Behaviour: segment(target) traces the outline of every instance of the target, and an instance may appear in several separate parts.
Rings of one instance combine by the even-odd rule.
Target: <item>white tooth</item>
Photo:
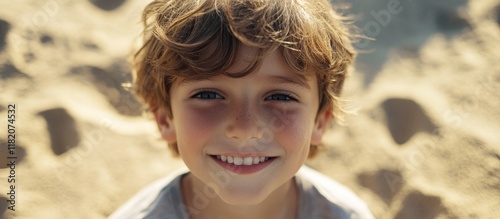
[[[265,161],[265,157],[259,157],[260,162],[264,162]]]
[[[257,157],[254,157],[253,160],[253,164],[258,164],[260,161],[261,160]]]
[[[227,162],[229,163],[233,163],[233,157],[229,156],[227,156]]]
[[[227,158],[226,156],[222,155],[220,156],[220,160],[222,160],[224,162],[226,162]]]
[[[246,159],[245,157],[243,161],[244,163],[244,164],[248,166],[253,164],[253,158],[251,157],[246,157]]]
[[[233,164],[236,165],[242,165],[243,163],[243,159],[240,157],[234,157],[233,160],[234,161]]]

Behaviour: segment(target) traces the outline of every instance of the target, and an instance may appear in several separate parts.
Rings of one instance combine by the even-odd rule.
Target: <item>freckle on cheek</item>
[[[220,115],[215,114],[213,111],[199,110],[192,110],[188,112],[184,118],[186,119],[185,124],[189,127],[191,127],[191,132],[197,132],[191,134],[203,134],[213,129],[217,124],[220,119]]]

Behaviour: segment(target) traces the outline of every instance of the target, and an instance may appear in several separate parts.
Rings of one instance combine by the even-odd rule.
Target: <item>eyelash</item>
[[[192,98],[204,100],[222,99],[224,99],[218,92],[211,90],[202,90],[191,96],[191,98]],[[202,98],[202,95],[205,95],[203,94],[207,95],[208,94],[213,95],[216,97],[214,98]]]
[[[288,102],[289,101],[293,101],[297,102],[298,100],[289,93],[283,92],[276,92],[272,94],[265,98],[265,100],[280,101]],[[273,97],[279,96],[281,98],[285,97],[284,101],[283,99],[269,99]]]
[[[210,90],[202,90],[191,96],[191,98],[203,100],[226,99],[216,91]],[[285,102],[292,101],[298,102],[298,100],[289,93],[283,92],[275,92],[266,97],[265,100],[276,101],[281,101]],[[203,95],[208,95],[212,96],[208,98],[207,97],[203,97]],[[278,99],[272,99],[274,96],[274,98],[278,97]]]

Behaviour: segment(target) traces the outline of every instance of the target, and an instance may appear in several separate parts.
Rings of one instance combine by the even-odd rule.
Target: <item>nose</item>
[[[228,138],[244,141],[252,139],[258,139],[262,128],[260,122],[260,117],[258,107],[247,102],[235,105],[231,108],[229,125],[227,126],[226,133]]]

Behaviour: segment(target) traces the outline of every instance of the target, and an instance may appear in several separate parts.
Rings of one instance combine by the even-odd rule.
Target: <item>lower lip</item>
[[[244,175],[255,173],[263,169],[272,163],[276,158],[277,157],[270,158],[266,161],[258,163],[259,164],[245,165],[236,165],[221,161],[214,156],[209,156],[218,164],[225,169],[237,174]]]

